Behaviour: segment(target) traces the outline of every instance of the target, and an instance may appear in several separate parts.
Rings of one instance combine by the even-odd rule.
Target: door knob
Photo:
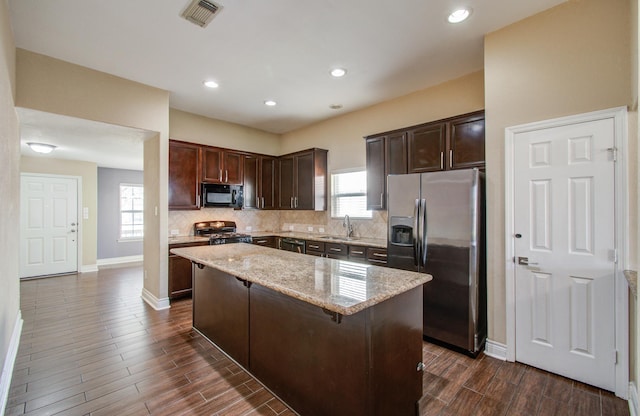
[[[537,263],[529,262],[529,261],[528,257],[518,257],[518,264],[521,265],[529,266],[534,265],[538,265],[539,263],[535,262]]]

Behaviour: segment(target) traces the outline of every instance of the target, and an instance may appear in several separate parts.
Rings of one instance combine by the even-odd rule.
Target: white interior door
[[[516,133],[514,140],[514,191],[516,351],[516,360],[521,362],[611,391],[615,391],[615,330],[616,326],[615,303],[616,236],[615,231],[615,162],[614,145],[615,134],[613,118]]]
[[[77,272],[78,224],[77,179],[64,177],[52,177],[22,174],[21,179],[21,201],[20,274],[21,278],[55,274]]]

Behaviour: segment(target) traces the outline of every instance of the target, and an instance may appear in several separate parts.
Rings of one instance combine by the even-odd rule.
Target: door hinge
[[[609,259],[616,264],[618,263],[618,252],[617,248],[615,249],[609,250]]]
[[[616,350],[613,351],[614,355],[613,353],[614,364],[618,364],[618,351]]]
[[[607,148],[607,151],[611,152],[612,156],[612,159],[615,163],[617,160],[617,155],[618,151],[617,147],[609,147],[611,148]]]

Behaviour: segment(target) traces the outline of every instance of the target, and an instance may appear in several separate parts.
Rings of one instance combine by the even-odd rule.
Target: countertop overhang
[[[170,249],[172,253],[202,265],[214,268],[249,282],[258,284],[281,293],[342,315],[351,315],[419,286],[432,280],[432,275],[341,260],[318,257],[243,243],[233,244]]]

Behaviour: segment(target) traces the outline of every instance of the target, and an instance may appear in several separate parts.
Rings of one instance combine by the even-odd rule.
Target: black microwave
[[[214,184],[202,183],[202,207],[230,207],[238,209],[242,208],[243,204],[243,185],[234,185]]]

